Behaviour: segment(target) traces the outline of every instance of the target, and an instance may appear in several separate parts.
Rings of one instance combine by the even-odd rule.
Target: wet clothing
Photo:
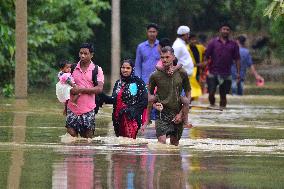
[[[231,76],[223,76],[210,74],[207,76],[208,92],[211,93],[215,93],[216,91],[217,86],[219,85],[219,94],[222,96],[224,96],[230,92],[231,85],[232,81]]]
[[[236,79],[234,79],[233,78],[231,87],[232,91],[232,95],[243,95],[244,87],[244,81],[245,80],[241,79],[239,81]]]
[[[209,42],[205,54],[206,59],[210,58],[212,62],[209,65],[209,73],[216,75],[227,76],[231,75],[231,67],[234,62],[234,60],[238,60],[240,59],[239,48],[236,42],[232,40],[228,40],[224,43],[221,41],[219,37],[218,37]]]
[[[78,133],[82,136],[87,130],[91,130],[94,131],[95,129],[95,112],[96,111],[92,110],[89,112],[79,115],[78,115],[74,113],[68,108],[67,109],[66,124],[66,128],[72,128]]]
[[[176,136],[178,140],[182,136],[178,133],[182,133],[182,124],[173,124],[172,120],[180,111],[182,107],[181,99],[180,96],[183,90],[186,92],[191,90],[190,85],[187,74],[187,72],[182,68],[175,72],[172,76],[168,76],[168,74],[164,72],[158,70],[153,73],[150,78],[149,83],[149,88],[150,94],[154,94],[155,87],[157,87],[156,95],[159,102],[163,104],[163,109],[161,113],[161,116],[157,115],[156,124],[156,135],[158,136],[167,135]]]
[[[128,118],[125,113],[120,113],[122,112],[126,109],[127,105],[122,101],[122,96],[124,89],[124,87],[122,87],[118,93],[117,95],[116,108],[113,116],[115,120],[119,120],[119,126],[117,127],[115,127],[116,135],[119,136],[127,137],[135,139],[138,131],[138,125],[136,120]]]
[[[95,94],[90,95],[88,94],[80,94],[80,99],[79,97],[76,104],[72,103],[73,99],[76,95],[71,95],[67,105],[66,127],[68,128],[72,128],[78,133],[82,136],[84,136],[87,130],[95,131],[95,109],[96,105],[95,100]],[[93,88],[94,84],[92,78],[92,73],[95,68],[95,66],[92,61],[86,71],[83,71],[80,66],[80,62],[79,62],[73,72],[72,75],[77,86],[81,88]],[[97,81],[104,82],[104,77],[102,69],[98,67]]]
[[[156,94],[158,99],[158,102],[162,103],[164,108],[167,108],[176,112],[179,112],[181,106],[180,97],[182,90],[186,91],[190,91],[190,86],[186,71],[182,68],[178,70],[171,76],[168,76],[168,74],[164,72],[158,70],[153,73],[150,78],[149,83],[149,89],[151,94],[154,94],[154,90],[157,85],[157,90]]]
[[[178,140],[181,138],[183,130],[183,125],[182,123],[178,124],[176,124],[172,121],[176,115],[178,113],[171,112],[173,111],[165,110],[163,109],[158,117],[155,124],[156,124],[156,136],[159,137],[164,135],[168,136],[168,135],[176,137],[177,141]]]
[[[138,45],[136,52],[135,69],[135,75],[139,77],[147,84],[148,84],[149,78],[151,74],[151,73],[155,71],[155,67],[157,63],[160,58],[160,54],[158,50],[159,41],[157,39],[155,42],[153,46],[151,46],[148,40],[146,40]]]
[[[136,138],[137,133],[142,124],[142,115],[145,108],[147,107],[148,101],[147,89],[143,80],[136,76],[135,77],[132,72],[132,76],[126,78],[121,75],[121,79],[116,81],[115,85],[113,89],[112,97],[113,101],[113,112],[112,116],[113,124],[116,136],[121,136],[133,138]]]

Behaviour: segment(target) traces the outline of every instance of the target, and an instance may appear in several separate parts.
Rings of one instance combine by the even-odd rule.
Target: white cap
[[[190,33],[190,28],[187,26],[179,26],[178,30],[177,31],[178,36],[179,35],[183,35],[184,34]]]

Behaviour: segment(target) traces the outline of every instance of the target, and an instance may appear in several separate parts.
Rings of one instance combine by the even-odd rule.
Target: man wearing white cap
[[[177,36],[177,38],[173,44],[174,54],[175,56],[178,60],[178,64],[182,64],[188,75],[189,77],[193,72],[194,65],[192,59],[188,50],[187,51],[186,42],[189,38],[190,28],[187,26],[180,26],[177,31],[178,38]]]

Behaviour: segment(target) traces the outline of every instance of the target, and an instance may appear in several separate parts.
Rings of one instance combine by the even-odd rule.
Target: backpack
[[[101,108],[103,103],[101,97],[101,95],[100,94],[96,94],[95,97],[95,101],[96,105],[95,110],[95,114],[97,114],[99,110],[100,106]],[[98,71],[98,67],[96,64],[95,67],[92,71],[92,79],[94,87],[98,85],[97,77]]]

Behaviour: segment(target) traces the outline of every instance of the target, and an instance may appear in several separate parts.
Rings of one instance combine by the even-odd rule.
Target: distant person
[[[194,65],[191,57],[186,46],[187,40],[188,42],[190,32],[190,28],[187,26],[180,26],[177,30],[177,38],[174,42],[172,47],[174,50],[174,54],[178,61],[177,63],[180,64],[182,64],[183,69],[187,71],[188,76],[191,76],[193,72]]]
[[[143,111],[147,106],[147,102],[148,102],[146,85],[142,79],[134,75],[134,62],[130,59],[126,59],[128,60],[123,60],[120,69],[120,79],[116,81],[113,90],[112,96],[108,99],[106,103],[113,103],[113,112],[112,117],[114,129],[115,133],[117,137],[121,136],[135,139],[140,128],[142,124],[142,117]]]
[[[166,143],[167,136],[170,136],[170,143],[173,145],[178,145],[183,131],[184,118],[183,109],[188,109],[190,98],[190,87],[187,72],[182,68],[175,72],[170,76],[162,71],[156,70],[151,76],[149,82],[149,87],[148,96],[150,96],[149,103],[152,103],[151,100],[157,98],[155,105],[160,112],[161,113],[157,116],[155,130],[156,128],[156,135],[160,143]],[[161,59],[166,70],[171,69],[173,65],[174,58],[174,51],[172,47],[167,46],[161,49]],[[184,98],[187,98],[187,103],[182,104],[180,96],[183,89],[186,94]],[[154,91],[157,86],[156,94],[154,94]]]
[[[139,44],[136,51],[135,70],[135,75],[139,77],[147,84],[148,84],[149,78],[151,73],[155,71],[155,67],[157,63],[160,58],[160,54],[158,49],[159,43],[157,39],[158,31],[158,25],[154,23],[150,23],[152,24],[147,25],[146,32],[147,36],[147,40]]]
[[[205,34],[200,34],[199,33],[198,38],[199,43],[203,45],[203,46],[207,46],[208,41],[207,40],[207,35]]]
[[[187,46],[189,52],[193,61],[194,67],[193,72],[190,78],[191,92],[191,96],[192,100],[194,99],[198,99],[198,97],[202,95],[202,89],[201,85],[200,76],[203,70],[202,69],[202,65],[205,52],[205,47],[201,44],[198,43],[197,37],[195,34],[191,34],[189,38],[189,42]],[[203,83],[202,83],[203,85],[205,84]]]
[[[72,74],[75,82],[78,87],[71,89],[71,101],[68,102],[67,106],[67,110],[66,125],[67,131],[71,136],[76,137],[79,135],[85,138],[92,138],[94,134],[95,128],[95,109],[96,105],[95,100],[95,94],[101,93],[103,89],[104,79],[104,75],[101,67],[98,66],[97,81],[97,85],[94,84],[92,78],[92,73],[96,66],[92,61],[94,50],[93,45],[88,43],[83,43],[80,47],[79,54],[80,60],[74,70]],[[78,98],[77,104],[71,103],[74,96],[80,94],[80,98]]]
[[[208,65],[209,73],[207,78],[207,82],[209,95],[209,101],[211,106],[215,106],[215,94],[217,86],[219,86],[220,102],[220,107],[225,109],[227,102],[226,95],[230,92],[232,76],[231,75],[231,67],[235,62],[237,66],[237,71],[236,78],[240,79],[239,78],[240,68],[240,59],[239,48],[236,42],[229,38],[231,30],[230,25],[226,24],[222,24],[219,29],[219,36],[210,41],[206,50],[205,57],[205,64],[209,64],[208,63],[209,58],[212,62]]]
[[[246,73],[247,68],[250,68],[254,76],[257,81],[262,83],[265,81],[264,80],[257,72],[253,64],[252,58],[250,54],[248,49],[245,47],[246,37],[242,35],[237,38],[237,42],[239,46],[240,58],[240,79],[238,82],[237,75],[237,69],[235,64],[231,66],[233,67],[231,68],[232,74],[232,95],[243,95],[244,88],[244,84]]]

